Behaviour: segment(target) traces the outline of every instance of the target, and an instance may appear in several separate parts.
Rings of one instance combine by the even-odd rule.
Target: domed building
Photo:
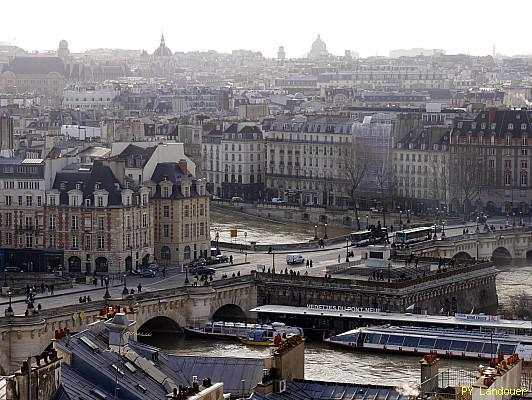
[[[165,45],[165,41],[164,34],[162,34],[160,44],[160,46],[154,51],[153,56],[156,57],[172,57],[172,51]]]
[[[160,45],[153,53],[150,59],[151,69],[151,75],[155,77],[168,77],[172,75],[175,71],[175,60],[172,51],[166,46],[165,41],[164,35],[161,35]]]
[[[317,37],[317,38],[313,43],[311,47],[311,49],[308,55],[308,58],[313,59],[325,58],[329,56],[329,54],[327,50],[325,42],[321,39],[319,33]]]

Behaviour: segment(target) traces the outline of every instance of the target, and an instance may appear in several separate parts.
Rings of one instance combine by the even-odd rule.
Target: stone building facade
[[[43,223],[47,248],[63,249],[65,270],[71,274],[112,273],[128,271],[144,266],[153,261],[153,208],[150,202],[149,189],[143,187],[131,189],[121,184],[110,167],[99,161],[95,161],[91,166],[70,165],[57,174],[52,187],[46,194],[45,219]]]
[[[266,199],[279,198],[291,203],[336,206],[346,206],[349,202],[349,192],[346,184],[345,165],[351,154],[353,137],[352,128],[354,122],[351,118],[337,117],[307,117],[298,116],[289,118],[278,118],[273,122],[269,131],[265,132],[266,154],[266,191],[265,195]]]
[[[154,227],[155,255],[163,265],[180,265],[202,257],[210,256],[210,234],[209,230],[210,218],[210,201],[206,187],[206,179],[196,179],[188,170],[186,160],[180,160],[179,163],[159,163],[155,169],[150,182],[145,185],[149,188],[154,210]]]
[[[447,207],[450,192],[449,183],[449,142],[450,130],[445,127],[429,127],[421,129],[412,130],[399,138],[393,153],[393,176],[392,189],[396,198],[405,210],[419,211],[430,208],[443,210]]]
[[[456,121],[450,136],[450,168],[456,172],[451,174],[451,208],[457,210],[487,209],[489,213],[500,213],[510,215],[529,214],[532,203],[532,183],[530,178],[532,161],[532,111],[524,109],[516,110],[506,110],[490,109],[479,113],[474,119],[460,119]]]

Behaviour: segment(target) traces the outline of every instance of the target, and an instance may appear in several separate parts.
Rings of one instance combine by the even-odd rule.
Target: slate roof
[[[159,182],[166,180],[173,183],[172,194],[169,198],[174,199],[182,198],[184,197],[181,191],[181,184],[186,181],[192,182],[190,193],[190,197],[199,196],[196,186],[197,179],[190,173],[184,175],[177,163],[158,163],[151,178],[151,180],[157,184],[155,193],[153,197],[158,198],[161,196],[161,189]]]
[[[428,128],[413,130],[407,133],[398,141],[398,148],[409,149],[409,143],[413,145],[412,149],[421,149],[421,145],[425,144],[425,150],[433,150],[433,144],[444,145],[448,145],[450,137],[450,129],[443,127],[426,127]]]
[[[524,109],[520,110],[500,110],[492,109],[478,113],[474,120],[469,119],[465,120],[457,120],[453,129],[453,136],[470,132],[473,134],[478,134],[482,132],[488,134],[495,134],[495,138],[503,138],[507,133],[511,134],[513,138],[519,138],[525,133],[532,136],[532,111]],[[492,128],[493,122],[496,125]]]
[[[56,72],[63,76],[65,75],[65,66],[61,58],[57,57],[15,57],[11,63],[4,67],[3,72],[10,71],[18,75],[46,75],[53,72]]]
[[[108,350],[108,331],[103,331],[99,335],[87,330],[72,336],[68,342],[62,341],[57,345],[71,354],[71,367],[63,363],[61,367],[62,380],[60,389],[53,400],[77,400],[81,398],[89,400],[102,400],[93,392],[97,390],[109,399],[114,398],[116,374],[113,364],[120,369],[118,381],[120,399],[133,400],[143,400],[164,399],[167,391],[160,382],[168,382],[168,378],[178,385],[191,386],[192,377],[197,376],[200,380],[209,376],[213,382],[224,382],[224,392],[242,393],[241,379],[246,379],[245,393],[247,396],[261,379],[264,366],[262,359],[244,358],[204,357],[168,355],[157,348],[129,340],[128,349],[136,353],[134,360],[138,360],[137,355],[142,357],[149,362],[151,371],[144,370],[141,363],[132,360],[133,371],[124,365],[129,359]],[[93,350],[81,341],[82,337],[89,339],[98,349]],[[151,362],[153,353],[157,353],[156,362]],[[145,392],[137,385],[141,384]]]
[[[382,386],[375,386],[358,384],[327,382],[295,379],[293,382],[287,382],[287,390],[282,393],[261,394],[257,393],[253,394],[252,399],[260,400],[264,399],[273,400],[345,400],[349,399],[366,400],[409,400],[408,396],[400,393],[394,387]]]
[[[120,184],[109,167],[103,165],[101,161],[97,160],[92,165],[86,166],[82,166],[75,164],[67,167],[57,174],[54,181],[53,188],[60,191],[60,204],[69,204],[68,191],[76,189],[76,184],[81,183],[80,189],[83,193],[83,201],[90,198],[92,203],[94,197],[95,186],[98,182],[100,190],[105,190],[109,193],[108,198],[108,206],[122,205],[121,194],[121,188]],[[64,183],[64,189],[61,189],[61,183]]]

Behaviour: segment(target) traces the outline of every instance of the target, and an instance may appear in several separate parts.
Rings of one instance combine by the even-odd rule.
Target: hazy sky
[[[343,55],[345,49],[358,51],[361,56],[387,55],[390,49],[419,47],[444,49],[449,53],[462,53],[478,55],[491,54],[494,43],[498,52],[505,54],[517,54],[532,53],[527,15],[532,13],[532,0],[449,0],[445,1],[427,0],[292,0],[98,0],[81,1],[61,0],[26,0],[22,1],[7,1],[2,6],[3,17],[0,26],[0,42],[10,42],[27,50],[56,49],[60,39],[67,39],[72,52],[102,47],[154,50],[158,46],[161,30],[165,33],[166,42],[172,51],[213,50],[228,52],[234,49],[250,49],[260,51],[267,56],[274,56],[279,45],[284,45],[287,57],[297,57],[305,55],[319,32],[332,54]]]

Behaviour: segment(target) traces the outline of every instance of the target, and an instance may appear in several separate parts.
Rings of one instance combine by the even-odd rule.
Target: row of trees
[[[427,193],[427,199],[445,203],[453,199],[457,199],[463,212],[469,212],[472,205],[479,195],[482,185],[485,184],[486,171],[473,148],[466,148],[459,152],[452,153],[448,163],[441,163],[434,161],[427,172],[427,186],[422,188],[422,198]],[[422,200],[415,195],[400,195],[399,186],[399,181],[390,164],[371,165],[378,162],[377,156],[354,144],[350,152],[345,155],[343,162],[345,169],[345,179],[351,203],[354,208],[355,218],[359,225],[357,202],[364,196],[368,196],[368,189],[363,183],[368,183],[372,185],[374,192],[371,197],[379,200],[383,208],[383,219],[389,206],[393,207],[398,199],[402,199],[408,201],[410,199],[416,202]]]

